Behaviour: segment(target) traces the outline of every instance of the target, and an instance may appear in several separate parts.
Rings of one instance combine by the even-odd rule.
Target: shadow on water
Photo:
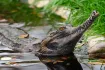
[[[47,70],[46,66],[40,62],[38,58],[33,55],[35,54],[25,53],[1,53],[0,56],[0,70]],[[104,65],[92,65],[92,66],[86,63],[81,63],[82,66],[84,70],[105,70],[105,69]]]

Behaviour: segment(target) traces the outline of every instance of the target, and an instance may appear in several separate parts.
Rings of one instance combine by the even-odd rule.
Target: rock
[[[15,27],[11,27],[10,25],[3,25],[5,26],[1,25],[0,28],[0,45],[2,45],[6,47],[8,47],[12,49],[14,48],[11,46],[15,46],[15,47],[19,46],[18,50],[20,50],[24,52],[28,52],[32,50],[38,50],[39,48],[38,49],[37,44],[39,44],[42,40],[42,39],[46,37],[47,33],[49,32],[52,27],[51,26],[47,26],[33,27],[23,27],[19,28]],[[5,51],[1,48],[0,52],[1,51],[2,53],[2,50]]]
[[[51,0],[49,0],[41,0],[35,5],[39,8],[46,6],[50,1]]]
[[[15,27],[5,26],[0,26],[0,34],[1,32],[4,36],[13,41],[16,43],[21,43],[19,44],[23,43],[21,44],[27,43],[26,40],[28,39],[23,40],[25,39],[19,39],[19,36],[24,34],[28,34],[26,32],[20,29],[14,28]]]
[[[20,28],[26,25],[24,24],[26,23],[14,23],[8,26],[19,28]]]
[[[24,27],[20,28],[8,25],[0,25],[0,34],[1,32],[4,36],[13,41],[16,43],[25,44],[34,44],[39,42],[44,38],[45,38],[47,34],[52,27],[50,26],[45,26],[31,27]],[[29,34],[29,38],[24,38],[22,39],[18,38],[22,35],[26,35]],[[20,25],[20,27],[21,27],[21,26]]]
[[[35,27],[25,27],[23,28],[30,36],[31,37],[37,38],[42,40],[43,39],[45,38],[47,34],[52,28],[52,26],[39,26]]]
[[[88,51],[91,55],[92,52],[92,54],[97,53],[104,53],[105,51],[105,42],[100,42],[102,43],[98,43],[91,47],[89,47]]]
[[[59,7],[55,12],[55,13],[65,19],[67,19],[68,18],[70,13],[70,9],[63,7]]]
[[[34,6],[38,7],[39,8],[45,7],[45,6],[49,4],[51,0],[41,0],[37,1],[33,0],[21,0],[21,2],[30,4],[30,6],[28,7],[32,8],[36,8]],[[70,9],[62,6],[58,7],[60,8],[56,7],[51,10],[55,13],[55,14],[60,16],[65,19],[68,19],[70,13]]]
[[[0,23],[5,23],[9,20],[4,19],[0,19]]]
[[[37,1],[33,0],[21,0],[21,2],[30,4],[31,5],[35,5],[40,8],[41,7],[45,6],[51,1],[49,0],[41,0]],[[36,2],[37,2],[37,3],[36,4]]]
[[[100,55],[102,54],[105,53],[105,38],[101,36],[92,36],[88,38],[88,53],[89,53],[89,57],[92,57],[93,58],[93,57],[96,57],[97,58],[97,57],[103,57],[103,55]],[[100,53],[102,53],[100,54]],[[105,57],[105,56],[104,56]]]

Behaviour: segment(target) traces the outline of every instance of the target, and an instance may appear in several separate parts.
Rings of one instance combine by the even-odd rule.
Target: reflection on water
[[[29,53],[0,53],[0,66],[0,70],[6,70],[10,69],[15,70],[47,70],[46,66],[40,62],[38,58],[34,56],[36,55]],[[91,66],[91,65],[85,63],[84,65],[83,63],[81,64],[84,70],[91,70],[93,67],[93,70],[105,70],[105,69],[104,65],[95,65]],[[5,60],[1,59],[1,58],[5,58]]]
[[[0,55],[1,60],[0,60],[0,68],[2,68],[4,70],[7,69],[6,67],[11,68],[11,67],[16,67],[18,69],[22,68],[22,70],[33,70],[34,69],[34,70],[47,70],[47,69],[44,64],[42,64],[37,57],[34,56],[34,54],[30,54],[30,53],[2,53]],[[5,60],[2,60],[2,58],[5,58]],[[8,59],[8,58],[10,58]],[[10,67],[10,66],[12,66]],[[10,59],[11,58],[11,59]]]

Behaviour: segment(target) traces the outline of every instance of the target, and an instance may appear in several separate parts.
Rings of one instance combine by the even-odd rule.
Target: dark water
[[[0,61],[0,66],[5,66],[4,64],[1,63],[7,63],[12,61],[12,62],[25,62],[25,61],[31,61],[32,63],[20,63],[16,65],[9,65],[9,66],[18,66],[18,67],[21,67],[21,70],[47,70],[46,66],[40,62],[36,62],[34,63],[34,61],[39,61],[39,59],[36,56],[34,56],[34,54],[29,54],[29,53],[21,53],[21,55],[19,53],[17,55],[18,56],[17,59],[14,60],[14,59],[13,60],[9,60],[7,61],[5,60],[5,61],[2,60]],[[92,66],[88,64],[83,64],[83,63],[81,63],[82,66],[84,70],[92,70],[93,67],[93,70],[105,70],[105,68],[104,65],[93,65]],[[1,57],[2,55],[6,55],[6,56],[8,55],[12,57],[14,54],[9,54],[9,53],[2,53],[0,54]],[[1,69],[0,70],[8,70],[7,68],[2,68],[0,67]],[[21,55],[23,55],[21,56]],[[20,57],[18,58],[18,57]],[[33,61],[33,62],[32,61]]]

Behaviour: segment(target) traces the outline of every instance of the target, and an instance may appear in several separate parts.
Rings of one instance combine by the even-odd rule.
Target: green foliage
[[[50,14],[52,15],[50,17],[49,14],[43,12],[42,9],[43,8],[38,8],[34,6],[35,7],[31,8],[30,9],[29,4],[22,3],[20,0],[0,0],[0,16],[2,16],[10,21],[10,23],[17,22],[24,22],[27,24],[25,25],[30,25],[35,26],[40,25],[53,24],[57,22],[63,21],[61,17],[54,14]]]
[[[97,10],[100,14],[100,15],[91,28],[92,28],[90,32],[90,29],[88,33],[87,32],[87,37],[89,35],[100,34],[105,35],[105,9],[104,8],[105,4],[105,0],[52,0],[49,4],[49,5],[45,7],[45,10],[50,11],[52,11],[50,10],[56,7],[63,6],[69,8],[71,10],[71,14],[70,14],[68,19],[70,23],[71,23],[76,26],[80,24],[86,20],[89,16],[90,14],[93,10]]]

